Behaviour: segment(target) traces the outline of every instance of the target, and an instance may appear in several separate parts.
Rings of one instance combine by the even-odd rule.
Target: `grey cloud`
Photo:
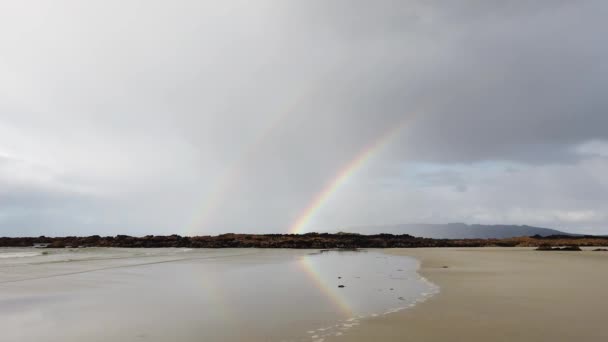
[[[380,224],[435,216],[419,215],[434,196],[451,198],[436,187],[449,182],[451,191],[469,197],[469,213],[476,212],[474,196],[484,199],[489,188],[467,171],[489,172],[479,164],[500,161],[521,165],[523,175],[531,171],[533,166],[559,169],[566,164],[582,172],[592,156],[578,148],[591,141],[608,141],[608,103],[602,92],[608,85],[604,20],[608,7],[601,0],[581,3],[546,1],[525,2],[333,1],[244,1],[214,2],[178,1],[171,4],[139,1],[71,2],[40,3],[34,10],[15,1],[0,4],[0,74],[0,151],[32,160],[57,174],[56,184],[77,185],[102,199],[93,203],[77,199],[79,195],[29,186],[27,196],[68,196],[80,204],[78,211],[86,212],[91,229],[108,230],[123,223],[127,230],[220,232],[225,231],[284,231],[328,182],[360,153],[402,120],[409,120],[399,137],[372,159],[373,167],[354,176],[365,190],[365,200],[340,196],[326,206],[334,208],[316,218],[320,226],[360,224],[353,220],[373,220]],[[467,165],[460,174],[436,173],[427,191],[416,188],[425,176],[398,173],[399,166],[416,164]],[[2,212],[7,213],[23,194],[5,174]],[[467,218],[467,208],[450,210],[450,201],[439,201],[433,212],[445,212],[444,219]],[[586,192],[594,183],[576,184],[553,178],[551,185]],[[517,205],[514,193],[491,210],[506,212]],[[4,230],[41,218],[34,213],[0,227]],[[55,215],[55,232],[73,231],[61,228],[61,217],[70,217],[70,210]],[[604,196],[594,193],[594,200],[584,205],[597,211]],[[201,218],[207,204],[215,207],[209,217]],[[530,210],[552,210],[530,202]],[[398,188],[414,198],[394,195]],[[67,199],[42,202],[47,207]],[[366,218],[352,212],[371,212]],[[37,170],[34,175],[43,177],[46,171]],[[567,203],[555,203],[563,212]]]

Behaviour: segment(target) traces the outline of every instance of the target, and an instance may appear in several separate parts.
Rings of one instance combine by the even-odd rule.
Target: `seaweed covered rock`
[[[563,247],[553,247],[550,245],[544,244],[539,246],[536,250],[541,251],[581,251],[580,247],[576,245],[572,245]]]

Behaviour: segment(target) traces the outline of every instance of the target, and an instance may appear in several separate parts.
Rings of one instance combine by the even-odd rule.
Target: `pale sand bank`
[[[329,338],[324,342],[337,341],[533,341],[608,341],[608,252],[542,252],[521,248],[497,248],[457,249],[438,248],[434,249],[390,249],[387,253],[417,257],[421,262],[420,274],[441,287],[441,293],[412,309],[364,321],[361,325],[341,336]]]

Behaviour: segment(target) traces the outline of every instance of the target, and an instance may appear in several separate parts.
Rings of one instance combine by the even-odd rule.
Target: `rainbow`
[[[310,256],[304,256],[300,258],[299,263],[302,269],[314,283],[316,288],[328,299],[337,312],[345,318],[349,318],[353,316],[351,308],[344,298],[333,289],[333,285],[327,284],[319,274],[312,263],[310,261]]]
[[[327,183],[321,192],[317,194],[307,207],[301,213],[295,221],[290,227],[289,234],[301,234],[304,229],[315,215],[324,205],[329,199],[347,180],[379,151],[389,143],[404,128],[408,118],[402,120],[399,124],[392,127],[384,134],[377,139],[371,144],[367,146],[353,159],[341,169],[331,181]]]

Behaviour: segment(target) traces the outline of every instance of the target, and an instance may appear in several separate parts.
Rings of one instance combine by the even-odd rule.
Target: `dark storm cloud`
[[[359,101],[355,108],[369,108],[367,121],[380,120],[385,113],[404,112],[420,106],[425,113],[418,116],[404,143],[408,156],[427,160],[452,162],[497,159],[536,161],[551,161],[566,158],[565,150],[571,146],[592,139],[607,139],[608,103],[602,91],[608,84],[608,69],[602,61],[608,56],[608,49],[601,39],[608,32],[603,20],[607,8],[602,2],[566,3],[550,1],[529,3],[471,2],[456,5],[392,2],[333,2],[305,7],[304,13],[319,16],[315,26],[321,42],[325,40],[347,47],[353,63],[352,73],[365,73],[354,87],[358,96],[345,96],[340,99]],[[383,108],[374,113],[373,108]]]

